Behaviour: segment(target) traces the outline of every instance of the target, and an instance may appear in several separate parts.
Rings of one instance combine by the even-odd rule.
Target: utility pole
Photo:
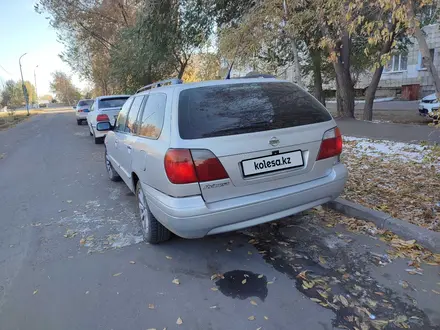
[[[19,60],[19,64],[21,76],[22,82],[22,87],[25,100],[26,104],[27,114],[28,117],[30,115],[29,110],[28,97],[26,88],[24,82],[21,63],[21,58],[27,54],[28,53],[24,53],[24,54],[20,56]]]
[[[37,88],[36,72],[36,70],[38,67],[38,66],[37,64],[34,70],[34,80],[35,86],[36,102],[36,107],[39,108],[39,102]]]

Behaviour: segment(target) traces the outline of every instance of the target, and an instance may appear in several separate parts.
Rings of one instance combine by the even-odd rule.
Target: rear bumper
[[[89,113],[83,112],[76,112],[76,119],[87,119],[87,114]]]
[[[256,194],[234,198],[206,204],[201,196],[177,198],[166,195],[149,186],[142,183],[143,189],[147,196],[148,204],[152,213],[163,225],[176,234],[185,238],[198,238],[208,235],[237,230],[282,218],[322,204],[334,199],[340,195],[347,179],[347,170],[343,164],[337,164],[328,176],[305,183]]]

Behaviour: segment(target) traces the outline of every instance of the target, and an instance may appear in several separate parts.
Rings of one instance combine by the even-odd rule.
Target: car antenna
[[[231,79],[231,73],[233,66],[235,62],[236,57],[237,57],[240,46],[242,42],[244,35],[244,31],[241,35],[240,39],[238,44],[232,61],[230,66],[228,70],[227,76],[226,76],[225,80],[227,80]]]

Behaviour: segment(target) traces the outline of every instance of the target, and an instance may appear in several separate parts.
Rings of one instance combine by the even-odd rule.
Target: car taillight
[[[342,151],[342,137],[339,129],[340,128],[336,127],[332,129],[325,132],[321,143],[320,150],[318,155],[317,160],[320,160],[340,155]]]
[[[108,115],[104,114],[100,114],[98,116],[97,114],[97,119],[98,123],[100,121],[109,121],[109,119]]]
[[[191,151],[196,170],[196,172],[199,182],[213,181],[215,180],[226,179],[229,177],[227,173],[219,159],[210,151],[205,149],[196,149]]]
[[[229,177],[223,166],[216,156],[211,151],[202,149],[193,150],[185,149],[169,149],[166,154],[164,162],[165,166],[165,170],[169,180],[175,184],[185,184],[189,183],[202,182],[224,179]]]
[[[83,110],[81,109],[79,109],[78,112],[83,112]]]

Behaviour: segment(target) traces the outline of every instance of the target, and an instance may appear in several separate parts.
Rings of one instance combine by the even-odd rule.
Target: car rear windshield
[[[329,121],[331,117],[325,107],[309,94],[294,84],[282,82],[268,82],[266,83],[245,83],[193,88],[184,90],[180,93],[178,119],[180,135],[182,139],[193,139],[249,133],[299,126]]]
[[[114,98],[108,98],[99,100],[99,108],[113,108],[117,107],[121,108],[124,104],[128,97],[116,97]]]
[[[82,106],[91,105],[93,102],[93,100],[81,100],[80,102],[79,100],[78,106]]]

